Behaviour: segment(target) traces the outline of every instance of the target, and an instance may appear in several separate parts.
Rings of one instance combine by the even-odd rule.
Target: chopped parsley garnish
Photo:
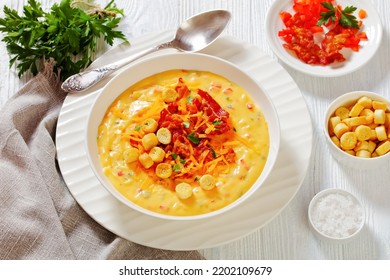
[[[186,121],[182,123],[185,128],[189,128],[190,127],[190,123]]]
[[[187,136],[187,137],[192,143],[197,145],[198,144],[200,143],[200,140],[197,135],[193,132],[188,135]]]
[[[214,149],[210,148],[211,152],[213,158],[216,159],[217,157],[216,153]]]
[[[181,168],[180,165],[176,164],[174,164],[173,168],[173,172],[180,172]]]
[[[188,104],[192,102],[194,98],[190,95],[187,97],[186,103],[187,101]]]

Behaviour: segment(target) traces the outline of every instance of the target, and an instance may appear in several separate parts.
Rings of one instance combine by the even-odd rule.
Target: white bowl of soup
[[[117,199],[132,209],[157,218],[181,220],[208,218],[232,210],[263,186],[273,167],[278,154],[280,141],[280,130],[277,112],[265,90],[254,79],[234,65],[222,59],[202,54],[186,54],[179,53],[160,55],[137,63],[122,71],[107,84],[96,98],[88,118],[85,141],[88,158],[92,169],[103,186]]]

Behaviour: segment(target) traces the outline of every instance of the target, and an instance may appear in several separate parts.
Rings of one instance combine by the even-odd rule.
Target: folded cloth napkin
[[[68,190],[62,178],[56,161],[55,132],[57,119],[66,94],[59,87],[59,80],[48,65],[44,72],[39,74],[27,83],[15,96],[10,99],[0,111],[0,259],[81,259],[85,260],[100,259],[188,259],[195,260],[204,258],[198,251],[172,251],[155,249],[136,244],[118,237],[98,224],[82,210]]]

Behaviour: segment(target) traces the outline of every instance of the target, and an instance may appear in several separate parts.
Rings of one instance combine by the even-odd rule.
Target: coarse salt
[[[314,227],[320,232],[330,237],[337,238],[346,238],[354,234],[361,227],[363,216],[363,211],[361,206],[355,198],[349,194],[337,192],[338,193],[328,193],[318,199],[313,206],[311,210],[311,219]]]

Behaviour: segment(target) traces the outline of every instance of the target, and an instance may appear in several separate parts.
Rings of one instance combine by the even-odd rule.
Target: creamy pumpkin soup
[[[252,186],[263,170],[269,151],[269,137],[267,123],[261,111],[243,88],[220,76],[209,72],[186,70],[170,70],[149,77],[133,85],[120,95],[108,109],[98,129],[98,140],[99,158],[105,174],[116,188],[129,200],[146,209],[163,214],[181,216],[205,214],[219,209],[237,200]]]

